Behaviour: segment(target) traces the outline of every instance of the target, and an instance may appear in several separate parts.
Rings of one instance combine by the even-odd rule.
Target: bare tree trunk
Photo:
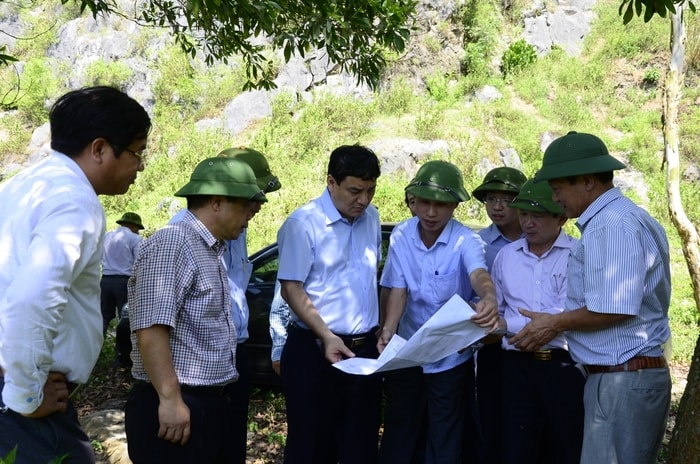
[[[685,74],[685,48],[686,36],[683,16],[685,4],[676,5],[676,13],[671,15],[671,54],[668,71],[666,76],[663,115],[663,128],[665,143],[665,160],[667,167],[667,183],[668,205],[671,218],[681,238],[683,249],[694,290],[695,306],[700,309],[700,251],[698,231],[686,215],[681,202],[679,185],[680,181],[679,133],[678,126],[678,106],[681,98]],[[700,337],[694,352],[686,388],[679,405],[675,426],[670,442],[667,462],[671,464],[700,464],[700,387]]]

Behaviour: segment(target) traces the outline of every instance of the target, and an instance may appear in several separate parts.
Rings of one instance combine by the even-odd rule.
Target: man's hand
[[[473,307],[476,312],[477,313],[470,318],[473,322],[481,327],[490,329],[489,331],[496,329],[499,320],[497,303],[495,297],[487,296],[480,299]]]
[[[185,445],[188,441],[190,436],[190,408],[183,402],[181,395],[176,398],[170,399],[160,398],[160,403],[158,409],[159,424],[158,437],[175,444]]]
[[[43,388],[43,400],[39,407],[31,414],[24,414],[25,417],[34,418],[42,418],[58,412],[63,413],[66,411],[69,398],[69,393],[66,378],[64,374],[59,372],[49,372],[46,383]]]
[[[326,359],[332,363],[338,362],[344,359],[355,357],[355,354],[347,347],[345,345],[341,338],[336,335],[332,335],[322,340],[322,343]]]
[[[396,332],[383,327],[378,329],[375,335],[376,335],[377,339],[377,343],[376,347],[380,355],[382,353],[388,344],[395,333]]]
[[[281,362],[279,361],[272,361],[272,368],[276,375],[281,376]]]
[[[553,319],[554,315],[546,313],[534,312],[519,307],[519,311],[522,315],[532,319],[526,326],[513,337],[508,339],[508,343],[515,346],[522,351],[536,351],[553,339],[559,332],[553,328]]]

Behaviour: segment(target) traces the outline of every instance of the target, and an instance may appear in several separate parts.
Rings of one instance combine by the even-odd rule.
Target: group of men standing
[[[554,141],[545,152],[542,167],[530,181],[510,167],[492,171],[472,194],[485,203],[493,225],[477,233],[454,218],[456,208],[469,198],[458,166],[441,160],[424,163],[404,191],[414,197],[413,217],[395,226],[381,280],[384,296],[381,308],[376,276],[382,252],[379,213],[372,203],[381,167],[375,152],[360,145],[341,145],[331,153],[323,193],[288,216],[278,233],[280,293],[291,309],[287,340],[279,360],[289,420],[284,463],[449,463],[468,462],[653,463],[660,445],[670,402],[670,375],[660,347],[669,337],[670,274],[668,245],[662,226],[613,187],[613,170],[625,168],[596,136],[572,132]],[[86,382],[101,348],[102,319],[99,313],[99,270],[105,222],[98,194],[123,194],[143,167],[150,120],[141,106],[117,89],[97,87],[67,93],[51,110],[52,156],[0,186],[0,196],[13,199],[0,205],[0,300],[0,457],[17,448],[16,463],[44,462],[66,455],[64,462],[94,462],[89,440],[80,428],[70,397],[79,384]],[[271,191],[281,188],[261,153],[249,149],[231,150],[198,163],[189,180],[175,195],[187,198],[187,210],[141,243],[127,282],[134,383],[125,408],[129,455],[134,463],[245,462],[248,385],[244,355],[247,324],[245,284],[249,275],[244,231]],[[331,364],[353,356],[377,357],[396,333],[408,339],[455,293],[474,306],[473,322],[490,331],[480,351],[469,347],[431,364],[380,375],[348,375]],[[568,236],[561,228],[568,218],[579,218],[580,241]],[[378,448],[383,382],[387,391],[383,439]]]

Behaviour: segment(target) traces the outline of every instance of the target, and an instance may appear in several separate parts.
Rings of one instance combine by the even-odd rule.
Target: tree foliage
[[[324,49],[330,62],[337,64],[340,69],[356,76],[358,83],[365,83],[375,89],[385,65],[384,51],[403,52],[411,30],[410,21],[416,7],[416,0],[329,0],[314,2],[303,0],[146,0],[134,19],[141,23],[170,29],[178,43],[185,51],[193,56],[201,49],[208,64],[218,60],[226,62],[233,55],[241,56],[245,64],[247,79],[246,88],[273,88],[274,63],[265,53],[266,47],[258,41],[250,41],[254,37],[265,38],[274,49],[282,50],[286,61],[294,55],[303,56],[312,49]],[[80,4],[81,11],[89,10],[94,15],[121,14],[116,3],[110,0],[61,0],[63,4],[73,1]]]
[[[695,12],[695,4],[689,0],[622,0],[619,9],[619,13],[623,18],[623,24],[627,24],[632,20],[635,15],[638,17],[644,14],[644,22],[648,22],[655,15],[665,18],[670,14],[676,14],[676,6],[686,3],[691,11]]]

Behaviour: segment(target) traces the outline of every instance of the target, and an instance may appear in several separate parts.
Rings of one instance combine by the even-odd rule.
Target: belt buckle
[[[552,358],[552,351],[550,350],[539,350],[533,352],[535,360],[542,361],[550,361]]]
[[[366,337],[356,337],[350,339],[350,344],[349,348],[351,348],[351,349],[360,347],[364,345]]]

